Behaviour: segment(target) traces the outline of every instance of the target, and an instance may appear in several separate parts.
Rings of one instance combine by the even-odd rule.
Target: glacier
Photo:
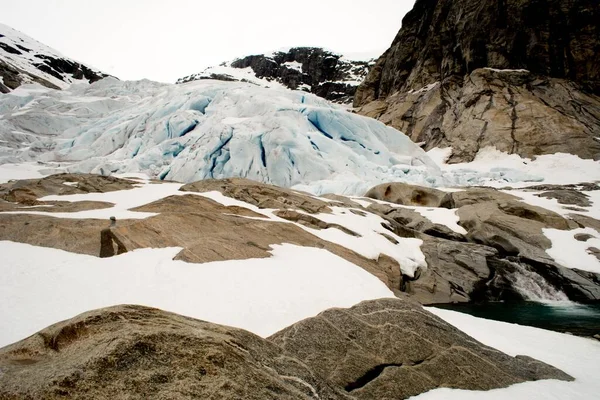
[[[487,179],[502,180],[505,175],[511,180],[536,179],[504,171],[484,173],[472,171],[442,172],[437,164],[404,134],[373,119],[360,116],[314,95],[286,89],[264,88],[248,83],[205,80],[178,85],[165,84],[148,81],[121,81],[109,77],[92,84],[75,84],[61,91],[34,85],[25,85],[0,98],[0,164],[28,161],[38,161],[67,172],[101,174],[144,173],[156,179],[188,182],[213,178],[243,177],[284,187],[292,187],[317,194],[330,193],[361,195],[374,185],[392,181],[402,181],[433,186],[481,184]]]

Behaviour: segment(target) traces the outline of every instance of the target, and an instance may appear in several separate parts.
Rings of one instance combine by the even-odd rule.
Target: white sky
[[[177,78],[198,72],[209,66],[238,57],[294,46],[314,46],[325,47],[342,53],[383,52],[389,45],[400,28],[402,18],[413,6],[415,0],[304,0],[292,2],[281,0],[103,0],[99,1],[79,0],[0,0],[0,22],[19,30],[69,57],[93,66],[122,79],[149,79],[173,83]]]

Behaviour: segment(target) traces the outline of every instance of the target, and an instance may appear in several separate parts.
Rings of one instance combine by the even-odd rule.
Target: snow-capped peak
[[[247,56],[209,68],[199,73],[179,79],[176,83],[183,83],[196,80],[212,79],[247,82],[264,87],[284,87],[295,90],[301,90],[315,94],[328,100],[340,103],[350,103],[358,86],[366,76],[376,56],[366,59],[363,54],[358,59],[321,48],[313,47],[296,47],[281,49],[267,53]]]
[[[94,82],[108,75],[93,68],[68,58],[57,51],[18,31],[6,25],[0,24],[0,92],[7,93],[25,83],[37,83],[50,88],[62,89],[75,82]]]

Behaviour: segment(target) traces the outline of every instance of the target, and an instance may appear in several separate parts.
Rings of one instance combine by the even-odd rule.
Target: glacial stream
[[[565,294],[547,282],[543,277],[526,266],[512,261],[511,265],[516,269],[507,278],[510,282],[513,289],[521,295],[527,301],[491,302],[479,304],[449,304],[435,305],[435,307],[457,311],[483,318],[536,327],[583,336],[593,336],[600,333],[600,304],[586,305],[571,302]]]
[[[551,330],[570,333],[581,336],[592,336],[600,333],[600,304],[594,305],[582,305],[570,302],[553,302],[543,303],[529,301],[525,302],[494,302],[479,304],[452,304],[436,305],[434,307],[466,313],[477,317],[536,327]]]

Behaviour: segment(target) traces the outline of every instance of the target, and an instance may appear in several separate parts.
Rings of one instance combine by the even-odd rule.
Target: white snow
[[[566,382],[554,380],[546,380],[517,384],[507,388],[488,391],[472,391],[442,388],[431,391],[411,398],[421,400],[533,400],[568,400],[597,399],[600,392],[600,381],[597,374],[600,369],[600,341],[593,340],[544,330],[536,328],[478,318],[457,312],[432,308],[427,309],[459,329],[483,343],[513,356],[520,355],[527,355],[557,367],[575,378],[575,382]]]
[[[439,86],[440,82],[436,82],[429,84],[417,90],[412,90],[407,93],[411,94],[418,94],[428,92],[434,89],[438,86]]]
[[[243,328],[265,337],[291,324],[332,307],[349,307],[363,300],[394,296],[390,290],[377,278],[351,263],[322,249],[308,248],[285,244],[272,246],[272,258],[192,264],[172,260],[180,248],[144,249],[105,259],[0,240],[0,251],[3,255],[0,271],[3,277],[0,286],[0,317],[4,323],[0,333],[0,347],[22,339],[49,325],[93,309],[121,304],[138,304],[155,307],[212,322]]]
[[[292,69],[297,71],[302,72],[302,63],[300,63],[296,61],[291,61],[281,64],[284,66],[288,68],[288,69]]]
[[[0,164],[0,183],[5,183],[11,180],[33,179],[40,178],[44,176],[40,171],[48,168],[35,163],[20,163],[18,164]]]
[[[567,231],[555,229],[543,229],[544,235],[550,239],[552,243],[552,247],[545,252],[557,262],[567,268],[583,270],[600,274],[600,260],[590,253],[590,248],[600,249],[600,233],[593,229],[589,228],[581,228],[573,230]],[[588,234],[593,237],[586,241],[579,241],[574,238],[576,234]]]
[[[530,72],[529,70],[525,69],[501,69],[486,67],[482,68],[484,69],[501,73],[520,72],[526,72],[526,73]]]
[[[74,212],[68,212],[60,213],[54,212],[50,213],[38,211],[25,211],[5,212],[8,214],[28,214],[52,216],[57,218],[78,219],[109,219],[112,215],[118,219],[144,219],[158,214],[155,213],[129,211],[130,209],[142,206],[172,195],[185,195],[190,193],[178,191],[182,184],[172,183],[152,184],[148,183],[139,185],[133,189],[100,193],[91,193],[67,195],[56,195],[46,196],[39,199],[41,201],[66,201],[70,202],[89,201],[93,201],[113,203],[114,207]]]
[[[403,273],[412,277],[417,267],[426,268],[425,258],[420,248],[422,241],[418,239],[402,238],[384,228],[385,220],[377,215],[368,213],[364,216],[351,213],[349,209],[341,207],[331,207],[332,213],[315,214],[314,216],[326,222],[340,225],[360,235],[359,237],[348,234],[337,228],[323,229],[315,229],[277,217],[274,209],[261,209],[251,204],[228,197],[217,191],[200,193],[178,191],[184,185],[177,183],[153,183],[139,179],[137,186],[132,189],[102,193],[91,193],[67,195],[56,195],[41,197],[40,201],[66,201],[70,202],[93,201],[112,203],[114,207],[73,212],[61,212],[31,211],[25,210],[0,212],[0,214],[19,214],[40,215],[71,219],[108,219],[112,217],[119,219],[144,219],[158,214],[154,213],[133,211],[131,209],[151,203],[169,196],[200,196],[209,198],[225,206],[236,206],[246,208],[265,217],[261,219],[285,223],[290,223],[322,239],[344,246],[369,259],[377,260],[383,253],[398,262]],[[397,240],[398,244],[394,245],[381,234],[385,234]],[[331,200],[323,198],[327,203]]]
[[[377,260],[381,254],[385,254],[398,262],[401,268],[402,273],[409,276],[414,276],[415,271],[418,267],[427,268],[425,257],[420,248],[423,240],[408,238],[401,238],[382,226],[386,221],[377,215],[369,213],[365,216],[354,214],[349,209],[340,207],[329,207],[333,210],[331,214],[324,213],[312,215],[325,222],[340,225],[362,236],[358,237],[350,235],[338,229],[308,230],[313,234],[325,240],[339,244],[367,258]],[[382,234],[393,237],[399,244],[394,244],[385,238]]]
[[[548,184],[565,184],[600,181],[600,161],[583,159],[571,154],[559,153],[539,156],[534,159],[523,158],[515,154],[510,155],[491,147],[484,147],[477,155],[474,161],[469,163],[449,164],[442,163],[451,155],[451,148],[429,150],[428,154],[442,169],[445,174],[463,175],[462,183],[468,183],[470,176],[483,178],[487,175],[487,181],[480,179],[478,184],[484,184],[495,187],[525,187],[541,183]]]
[[[453,231],[460,234],[467,234],[467,231],[463,227],[458,224],[459,220],[459,216],[456,214],[457,209],[436,208],[423,207],[409,206],[399,206],[413,210],[417,212],[429,220],[433,223],[443,225],[447,227]]]

